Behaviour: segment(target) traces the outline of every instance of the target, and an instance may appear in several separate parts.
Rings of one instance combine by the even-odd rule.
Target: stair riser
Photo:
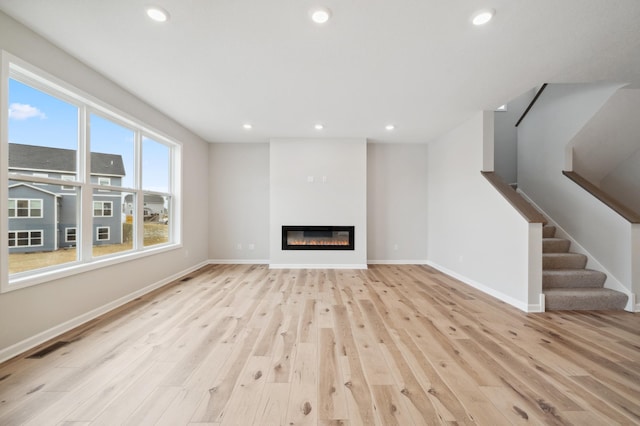
[[[548,254],[543,254],[543,270],[558,269],[584,269],[586,265],[587,261],[586,256],[573,253],[568,254],[562,254],[558,255]]]
[[[588,296],[566,296],[545,295],[545,310],[623,310],[627,302],[627,296],[622,294],[610,297],[601,297],[596,299]]]
[[[556,229],[554,226],[548,225],[543,227],[543,238],[553,238],[555,235]]]
[[[568,253],[571,243],[569,240],[543,240],[543,253]]]
[[[587,270],[581,271],[561,271],[549,270],[547,271],[543,271],[543,289],[560,288],[602,288],[606,280],[606,274],[598,271]]]

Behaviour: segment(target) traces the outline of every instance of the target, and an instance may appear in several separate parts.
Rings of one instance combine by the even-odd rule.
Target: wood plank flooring
[[[0,425],[435,425],[442,424],[515,425],[528,424],[563,425],[640,425],[640,315],[623,312],[565,312],[525,314],[426,266],[372,266],[367,270],[269,270],[266,265],[211,265],[83,326],[27,354],[0,365]],[[60,341],[64,344],[39,358],[26,357]]]

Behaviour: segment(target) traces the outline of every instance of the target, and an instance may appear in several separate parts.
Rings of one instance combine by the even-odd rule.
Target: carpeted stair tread
[[[570,240],[559,238],[543,238],[543,253],[564,253],[568,252],[571,244]]]
[[[614,290],[603,288],[562,288],[560,289],[550,289],[544,290],[546,310],[623,310],[629,297],[625,294]]]
[[[555,236],[556,228],[555,226],[550,225],[547,225],[543,226],[543,238],[552,238]]]
[[[542,257],[543,265],[543,270],[554,269],[581,269],[585,268],[587,262],[587,258],[585,255],[577,253],[543,253]]]
[[[585,269],[557,269],[553,270],[543,270],[543,289],[560,288],[602,288],[606,280],[606,274],[600,271]]]

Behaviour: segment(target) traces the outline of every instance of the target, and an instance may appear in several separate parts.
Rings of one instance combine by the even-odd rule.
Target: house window
[[[113,214],[113,202],[109,201],[93,201],[93,217],[111,217]]]
[[[105,241],[110,239],[110,227],[97,227],[97,238],[95,238],[99,241]]]
[[[8,213],[8,218],[42,218],[43,211],[42,208],[42,199],[9,199],[8,204],[9,208]]]
[[[76,241],[77,228],[75,227],[71,227],[69,228],[65,228],[65,242],[71,243],[75,243]]]
[[[178,204],[180,184],[181,146],[133,117],[124,115],[98,99],[88,96],[59,79],[55,79],[4,51],[0,51],[2,61],[0,89],[5,95],[0,103],[0,117],[6,117],[6,134],[0,146],[0,154],[6,168],[0,175],[0,187],[4,188],[6,208],[0,209],[0,232],[11,232],[4,257],[8,251],[8,267],[0,269],[0,293],[94,269],[97,258],[110,257],[109,264],[117,263],[179,247],[181,233],[179,216],[181,209]],[[17,248],[40,245],[47,248],[29,255],[42,257],[36,262],[27,262]],[[14,219],[33,218],[28,223],[39,231],[8,231]],[[142,202],[150,195],[158,201],[151,204],[148,217],[144,216]],[[45,184],[37,187],[32,182],[45,174],[49,175]],[[49,237],[45,245],[43,241],[44,232]],[[91,221],[79,220],[88,216],[93,217]],[[57,239],[57,229],[62,231]]]
[[[43,246],[43,230],[21,230],[19,231],[8,231],[8,247],[34,247]]]
[[[47,178],[50,176],[46,173],[33,173],[32,176],[37,177]],[[35,185],[44,186],[42,185],[47,185],[46,183],[34,182]]]
[[[76,181],[75,176],[69,175],[62,175],[61,178],[62,181]],[[66,185],[62,185],[61,188],[63,190],[75,190],[75,186]]]

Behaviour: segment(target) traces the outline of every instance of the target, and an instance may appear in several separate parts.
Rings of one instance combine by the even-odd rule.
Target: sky
[[[76,150],[78,143],[78,107],[35,89],[11,78],[9,84],[9,142],[16,143]],[[122,156],[126,174],[121,186],[133,187],[134,149],[134,131],[95,114],[90,114],[90,143],[92,152],[118,154]],[[162,192],[169,192],[169,147],[143,136],[142,147],[143,189]]]

